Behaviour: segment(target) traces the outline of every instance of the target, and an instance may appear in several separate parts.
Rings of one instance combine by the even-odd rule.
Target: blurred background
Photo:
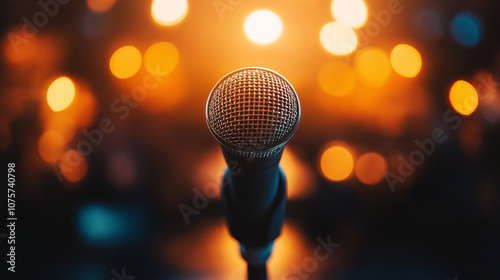
[[[288,200],[286,222],[268,266],[271,279],[499,279],[500,243],[499,201],[500,197],[500,92],[500,29],[498,1],[446,0],[335,0],[331,1],[165,0],[130,1],[120,0],[60,0],[16,1],[3,1],[0,11],[1,57],[0,96],[0,162],[6,173],[8,163],[15,163],[16,186],[16,279],[154,279],[244,279],[246,267],[239,254],[237,242],[229,236],[221,209],[218,190],[225,164],[219,148],[205,124],[205,104],[211,89],[221,77],[233,70],[249,66],[269,67],[286,77],[296,89],[302,106],[302,119],[298,130],[286,148],[281,164],[288,178]],[[3,259],[7,253],[7,228],[2,225],[0,245]],[[2,275],[9,266],[2,260]],[[2,213],[8,207],[2,198]],[[335,249],[323,246],[335,242]]]

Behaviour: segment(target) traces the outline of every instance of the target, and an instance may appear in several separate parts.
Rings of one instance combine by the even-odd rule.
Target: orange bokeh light
[[[188,4],[187,0],[153,0],[151,7],[152,16],[155,22],[161,25],[166,26],[170,26],[175,25],[182,21],[186,16],[188,12]]]
[[[450,90],[449,97],[450,102],[454,109],[459,113],[463,115],[469,115],[473,113],[477,107],[478,103],[478,95],[476,89],[469,83],[463,80],[459,80],[454,83]]]
[[[50,130],[52,131],[47,131],[43,133],[40,137],[38,141],[38,150],[41,158],[45,161],[49,163],[57,162],[65,150],[66,141],[63,135],[56,131]]]
[[[332,61],[325,64],[320,70],[318,74],[318,80],[321,87],[325,92],[331,95],[336,96],[343,96],[348,94],[355,88],[357,81],[355,72],[352,66],[342,61]]]
[[[356,71],[362,82],[369,86],[374,87],[380,87],[384,86],[387,82],[390,76],[391,71],[391,67],[389,59],[387,55],[381,49],[375,48],[367,48],[360,51],[355,57],[354,64]]]
[[[377,153],[366,153],[359,157],[356,162],[355,169],[355,173],[357,177],[362,183],[366,184],[371,185],[375,184],[379,182],[383,179],[388,167],[387,162],[384,157]]]
[[[75,96],[75,86],[72,80],[66,77],[60,77],[52,82],[48,88],[46,98],[49,105],[52,110],[56,112],[60,111],[65,109],[72,103]]]
[[[100,13],[105,12],[112,8],[116,2],[116,0],[87,0],[86,2],[89,9],[94,12]]]
[[[422,59],[419,52],[413,47],[409,45],[405,44],[399,44],[392,50],[390,58],[392,66],[395,71],[402,76],[410,78],[414,77],[418,75],[422,67]]]
[[[326,149],[322,153],[320,159],[320,168],[323,175],[326,179],[333,181],[340,181],[344,180],[349,177],[352,172],[354,165],[354,159],[353,155],[348,146],[342,143],[338,142],[333,142],[328,144]]]
[[[109,66],[110,70],[114,76],[120,79],[125,79],[130,77],[134,75],[139,71],[142,61],[142,57],[138,49],[133,46],[123,46],[115,51],[112,55],[109,62]]]
[[[159,42],[150,46],[146,51],[144,55],[144,64],[147,71],[154,75],[161,76],[166,76],[175,69],[179,61],[179,54],[176,47],[172,43],[166,42]]]
[[[72,149],[68,149],[62,154],[58,163],[59,169],[63,177],[67,180],[71,182],[78,182],[86,175],[88,166],[86,158],[79,152]]]

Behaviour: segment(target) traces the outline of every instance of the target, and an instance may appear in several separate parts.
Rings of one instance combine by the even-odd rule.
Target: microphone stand
[[[275,239],[281,234],[281,230],[284,220],[287,196],[286,179],[283,171],[279,166],[279,159],[283,151],[272,157],[272,167],[277,168],[277,179],[277,186],[274,187],[253,185],[250,183],[242,188],[239,184],[237,189],[233,187],[232,181],[236,179],[246,180],[247,182],[252,180],[252,173],[239,176],[241,174],[231,174],[232,169],[228,168],[225,172],[222,185],[221,194],[221,199],[227,222],[230,233],[240,244],[240,251],[243,258],[247,263],[248,280],[267,280],[267,276],[266,263],[272,252]],[[268,207],[263,206],[264,202],[259,202],[259,198],[263,200],[269,199]],[[265,175],[267,178],[272,176]]]

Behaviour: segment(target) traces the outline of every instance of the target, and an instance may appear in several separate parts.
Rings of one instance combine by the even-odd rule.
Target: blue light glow
[[[77,227],[80,234],[86,243],[93,245],[103,246],[126,245],[136,244],[143,237],[145,222],[145,215],[136,208],[101,204],[89,204],[80,209],[77,215]]]
[[[480,18],[476,15],[470,12],[462,12],[455,17],[452,21],[451,25],[451,29],[452,35],[457,42],[461,45],[467,47],[472,47],[477,45],[481,40],[483,36],[483,24]]]

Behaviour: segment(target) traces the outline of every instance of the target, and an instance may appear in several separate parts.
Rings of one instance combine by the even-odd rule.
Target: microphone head
[[[298,128],[301,112],[299,100],[293,87],[283,76],[269,69],[254,67],[249,67],[236,70],[226,75],[214,86],[207,101],[206,114],[207,123],[211,132],[225,150],[229,151],[238,156],[249,158],[266,158],[274,155],[281,151],[284,146]]]

